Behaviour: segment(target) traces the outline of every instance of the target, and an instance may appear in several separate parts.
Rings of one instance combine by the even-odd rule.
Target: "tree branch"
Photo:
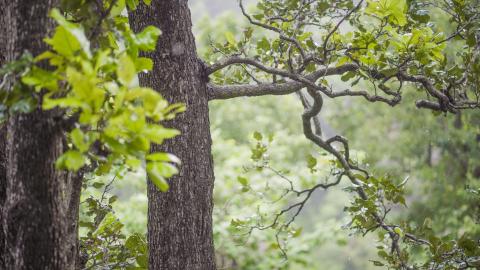
[[[347,64],[337,67],[326,68],[320,69],[308,75],[302,77],[282,70],[282,73],[288,73],[286,77],[297,79],[281,83],[276,83],[253,85],[249,84],[241,85],[230,85],[220,86],[212,84],[209,84],[209,100],[222,99],[227,99],[244,96],[249,96],[280,95],[284,95],[296,92],[305,87],[310,83],[312,84],[320,78],[325,76],[338,75],[344,74],[345,72],[357,70],[358,68],[357,64]],[[255,61],[251,62],[243,58],[235,58],[230,58],[218,64],[216,67],[222,67],[220,69],[229,65],[236,64],[259,64],[258,68],[265,71],[270,70],[278,71],[278,69],[266,67]],[[299,81],[299,77],[305,80],[303,82]],[[279,73],[274,73],[279,75]]]

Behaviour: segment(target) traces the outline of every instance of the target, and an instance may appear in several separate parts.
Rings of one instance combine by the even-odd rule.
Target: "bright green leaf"
[[[74,171],[76,171],[85,165],[86,160],[82,153],[79,152],[74,150],[69,150],[59,157],[56,162],[56,168],[59,169],[66,169]]]
[[[119,80],[122,84],[126,86],[130,86],[132,82],[136,75],[136,71],[135,66],[132,60],[128,55],[125,54],[120,57],[117,69],[117,75]]]

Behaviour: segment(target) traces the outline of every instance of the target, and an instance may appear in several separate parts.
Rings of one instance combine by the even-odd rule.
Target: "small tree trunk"
[[[65,147],[64,130],[54,111],[45,112],[38,108],[33,113],[13,115],[4,125],[6,136],[2,136],[2,150],[0,174],[1,226],[2,231],[0,234],[3,245],[0,245],[3,269],[45,269],[58,270],[74,269],[77,245],[76,236],[77,219],[68,220],[78,215],[79,185],[80,178],[71,174],[55,170],[55,161],[63,152]],[[48,17],[48,12],[59,3],[55,0],[0,0],[1,12],[0,10],[2,49],[2,54],[7,62],[17,59],[26,50],[35,55],[48,49],[43,40],[54,27],[53,23]]]
[[[211,151],[211,141],[208,110],[207,83],[204,67],[197,57],[194,37],[191,30],[191,17],[186,0],[162,0],[152,2],[151,6],[142,5],[130,15],[132,28],[137,32],[149,25],[154,25],[160,28],[162,32],[156,51],[148,55],[155,63],[153,72],[140,76],[141,84],[158,90],[170,102],[175,103],[180,102],[186,105],[187,111],[166,125],[181,130],[181,135],[158,146],[154,146],[153,150],[173,153],[182,160],[179,174],[170,180],[170,190],[165,193],[160,193],[150,181],[148,185],[148,231],[149,253],[149,269],[154,270],[164,269],[169,270],[199,269],[206,270],[215,269],[215,260],[212,231],[212,213],[213,205],[212,198],[214,179]]]

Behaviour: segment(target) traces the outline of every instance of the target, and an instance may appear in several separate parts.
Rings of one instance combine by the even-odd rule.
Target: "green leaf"
[[[160,191],[164,192],[168,191],[169,187],[169,186],[166,180],[162,177],[158,175],[153,172],[149,171],[148,176],[149,174],[150,180]]]
[[[389,68],[381,70],[380,69],[380,73],[382,73],[385,77],[389,77],[395,75],[398,71],[398,69],[396,68]]]
[[[101,182],[96,182],[92,184],[93,187],[97,189],[102,188],[105,184]]]
[[[147,244],[144,238],[144,237],[137,233],[135,233],[128,237],[128,238],[125,242],[125,247],[126,247],[131,251],[134,253],[146,254],[147,252]]]
[[[292,237],[296,238],[297,237],[298,237],[302,234],[303,228],[299,228],[295,230],[294,230],[292,234]]]
[[[350,71],[341,76],[341,80],[345,82],[351,79],[352,78],[354,78],[356,74],[355,73],[355,72]]]
[[[149,58],[143,57],[139,57],[135,62],[135,66],[136,70],[143,72],[150,71],[153,69],[153,61]]]
[[[253,29],[252,27],[248,27],[244,32],[245,39],[249,40],[250,39],[251,39],[253,33]]]
[[[178,171],[175,167],[168,163],[160,162],[148,162],[146,167],[148,176],[150,177],[150,179],[160,191],[165,192],[168,190],[169,186],[166,180],[166,178],[173,176],[173,175],[178,173]]]
[[[248,179],[244,177],[239,176],[238,175],[237,180],[241,185],[246,186],[248,185]]]
[[[67,77],[67,81],[71,84],[73,91],[78,97],[79,98],[85,100],[89,100],[91,97],[91,91],[95,86],[95,81],[91,80],[90,79],[90,78],[85,76],[81,72],[70,66],[68,66],[66,72]]]
[[[53,9],[50,14],[51,17],[55,19],[60,26],[56,28],[56,33],[52,39],[45,40],[59,53],[67,57],[72,56],[72,54],[80,49],[82,49],[88,57],[91,57],[90,46],[89,40],[88,40],[82,27],[76,24],[72,23],[68,21],[63,17],[58,9]],[[62,40],[63,37],[66,40]],[[67,46],[63,48],[61,46]],[[51,44],[48,42],[53,42]]]
[[[35,91],[39,91],[43,88],[47,89],[51,91],[56,91],[58,88],[58,78],[55,74],[51,72],[38,67],[34,67],[30,71],[21,78],[22,82],[27,85],[35,87]]]
[[[236,44],[235,36],[230,32],[228,31],[226,32],[225,33],[225,37],[226,39],[230,44],[235,46]]]
[[[95,57],[95,65],[94,70],[98,72],[99,69],[111,63],[112,59],[110,57],[111,50],[110,49],[106,49],[98,52]]]
[[[385,259],[388,259],[390,257],[386,251],[382,250],[379,250],[381,251],[378,251],[378,255],[381,257]]]
[[[383,263],[379,261],[372,261],[375,266],[384,266],[384,263]]]
[[[139,3],[139,0],[126,0],[126,3],[129,9],[131,10],[135,10],[137,7]]]
[[[107,228],[110,229],[116,225],[115,223],[119,223],[117,219],[112,212],[108,212],[98,226],[98,228],[94,231],[93,235],[99,235],[103,233]]]
[[[403,26],[407,23],[407,19],[406,14],[408,10],[407,0],[370,0],[366,9],[366,13],[369,14],[375,15],[381,18],[390,17],[389,21],[393,23],[398,25]]]
[[[160,29],[157,28],[153,26],[148,26],[135,36],[135,44],[140,50],[145,51],[154,51],[156,47],[157,41],[161,33]]]
[[[113,204],[116,200],[117,202],[118,197],[115,195],[113,196],[111,196],[108,201],[109,204]]]
[[[117,16],[121,15],[123,11],[126,7],[126,1],[124,0],[117,0],[115,4],[111,10],[109,16],[111,18],[117,17]]]
[[[85,142],[85,135],[80,129],[76,128],[70,134],[72,141],[72,142],[78,149],[82,153],[87,151],[89,147],[89,144]]]
[[[46,43],[52,46],[53,50],[59,54],[67,58],[73,57],[75,53],[81,49],[80,43],[78,42],[76,38],[63,27],[59,26],[61,27],[57,27],[54,36],[50,39],[45,39]]]
[[[163,99],[161,95],[157,92],[150,88],[137,87],[132,89],[129,89],[125,96],[126,101],[139,100],[143,102],[143,107],[145,110],[146,115],[156,121],[164,120],[170,112],[169,109],[176,110],[178,106],[172,105],[169,106],[167,101]],[[182,108],[178,108],[179,111]]]
[[[120,57],[119,62],[117,68],[117,75],[119,80],[122,84],[126,86],[130,86],[132,82],[136,75],[136,71],[135,66],[132,60],[128,55],[125,54]]]
[[[128,157],[125,161],[125,166],[126,164],[129,168],[134,169],[139,168],[141,166],[142,162],[140,159],[133,157]],[[139,147],[140,149],[144,149],[143,147]]]
[[[401,237],[405,236],[404,235],[404,233],[402,229],[398,227],[395,227],[394,230],[395,234],[396,233]]]
[[[160,164],[159,169],[159,171],[163,177],[168,178],[169,178],[177,174],[178,174],[178,168],[173,165],[169,163],[163,162],[157,162],[155,163]]]
[[[458,241],[458,246],[466,251],[466,253],[470,256],[472,256],[473,255],[475,250],[479,248],[478,247],[474,240],[471,239],[467,236],[469,235],[464,234]]]
[[[143,135],[145,135],[147,139],[148,139],[154,143],[161,144],[165,138],[166,139],[172,138],[180,134],[179,130],[174,129],[166,128],[159,125],[148,125],[143,131]]]
[[[266,51],[270,50],[270,43],[265,37],[258,42],[257,43],[257,48],[261,50]]]
[[[312,172],[317,164],[317,159],[311,155],[309,155],[311,154],[307,155],[307,166]]]
[[[254,139],[258,141],[261,141],[263,138],[262,134],[260,132],[256,131],[255,131],[253,135]]]
[[[56,164],[55,164],[57,169],[66,169],[74,171],[76,171],[85,165],[86,160],[82,153],[78,151],[73,150],[69,150],[62,155],[57,159]]]

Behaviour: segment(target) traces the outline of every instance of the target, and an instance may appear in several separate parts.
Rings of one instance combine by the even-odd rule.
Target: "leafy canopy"
[[[347,179],[351,185],[346,189],[356,196],[345,210],[353,217],[349,227],[359,234],[378,233],[380,259],[373,264],[394,269],[458,269],[478,265],[480,252],[478,240],[467,234],[453,239],[436,236],[425,226],[412,227],[407,224],[397,224],[390,220],[388,214],[394,205],[406,205],[404,190],[406,183],[389,175],[377,175],[351,155],[348,140],[341,136],[325,137],[314,117],[322,111],[324,98],[361,97],[370,102],[381,102],[395,107],[411,90],[416,107],[431,110],[436,114],[457,114],[462,110],[479,108],[480,48],[478,34],[480,23],[478,1],[449,0],[445,1],[401,1],[379,0],[357,1],[345,0],[339,1],[259,0],[255,8],[247,9],[240,0],[240,10],[250,25],[240,34],[227,33],[215,43],[207,56],[211,65],[213,99],[224,99],[242,96],[276,95],[297,92],[305,109],[302,119],[305,136],[333,158],[332,182],[318,184],[304,190],[290,189],[290,193],[308,201],[312,189],[331,187]],[[271,222],[251,225],[254,229],[277,229],[288,231],[291,222],[287,214],[295,216],[304,204],[303,200],[280,211]],[[308,155],[307,166],[314,173],[318,162],[316,155]],[[266,151],[265,147],[257,147],[252,158],[261,160]],[[427,256],[418,260],[413,256],[420,247]],[[445,29],[438,16],[452,26]],[[242,179],[240,183],[249,183]]]

